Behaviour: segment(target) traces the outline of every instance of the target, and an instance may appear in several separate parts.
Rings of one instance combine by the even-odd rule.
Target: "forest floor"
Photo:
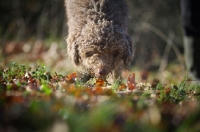
[[[93,78],[89,82],[85,83],[78,79],[74,67],[67,57],[65,47],[59,47],[57,43],[52,43],[50,47],[37,40],[34,44],[27,43],[7,42],[0,50],[2,56],[0,56],[0,131],[12,132],[13,131],[49,131],[54,132],[58,131],[87,132],[100,132],[104,131],[115,132],[131,132],[135,131],[146,132],[158,131],[169,132],[167,131],[185,132],[190,131],[195,132],[200,131],[200,85],[195,84],[195,80],[185,76],[187,72],[181,69],[181,64],[169,64],[162,72],[144,70],[134,67],[129,71],[123,73],[123,82],[117,80],[114,84],[110,85],[105,80]]]

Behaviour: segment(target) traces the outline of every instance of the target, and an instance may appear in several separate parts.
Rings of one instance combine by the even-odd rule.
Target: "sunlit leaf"
[[[127,86],[129,90],[134,90],[136,87],[135,77],[135,73],[133,73],[130,75],[129,76],[127,80]]]
[[[105,83],[103,79],[99,78],[96,80],[96,84],[94,85],[99,86],[101,87],[105,85]]]
[[[67,80],[69,83],[74,83],[76,78],[77,78],[77,74],[76,73],[72,73],[68,75]]]
[[[121,84],[118,89],[121,91],[126,89],[126,85],[122,83]]]

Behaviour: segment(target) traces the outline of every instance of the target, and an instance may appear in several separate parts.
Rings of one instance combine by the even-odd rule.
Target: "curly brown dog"
[[[105,79],[108,75],[113,81],[120,76],[122,70],[128,67],[133,58],[133,44],[131,38],[128,34],[126,30],[127,26],[128,12],[128,8],[125,0],[65,0],[67,16],[68,20],[68,33],[67,42],[68,54],[75,64],[77,66],[78,74],[82,79],[86,81],[92,77],[103,78]]]

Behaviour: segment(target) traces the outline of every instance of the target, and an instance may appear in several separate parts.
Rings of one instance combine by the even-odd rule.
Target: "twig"
[[[162,59],[161,58],[161,63],[158,71],[160,72],[158,73],[162,73],[166,67],[168,62],[169,53],[172,45],[172,41],[169,41],[174,39],[174,34],[170,33],[169,36],[167,43],[167,45],[165,47],[164,53]]]
[[[168,46],[172,48],[174,50],[178,60],[181,65],[181,68],[184,74],[185,74],[185,66],[183,58],[179,50],[174,43],[171,38],[167,36],[161,31],[154,26],[148,23],[144,22],[142,23],[142,27],[146,28],[150,30],[160,37],[165,41],[167,42]]]

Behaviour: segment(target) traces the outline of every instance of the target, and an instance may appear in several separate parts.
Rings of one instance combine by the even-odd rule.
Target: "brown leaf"
[[[102,94],[103,92],[103,88],[101,87],[96,87],[94,91],[96,94]]]
[[[69,83],[74,83],[76,78],[77,78],[77,74],[76,73],[72,73],[68,75],[67,80]]]
[[[100,87],[105,86],[105,83],[103,79],[99,78],[96,80],[96,86]]]
[[[165,88],[164,90],[165,94],[170,94],[171,90],[171,88]]]
[[[130,90],[134,90],[136,87],[135,77],[135,73],[131,73],[133,74],[129,75],[127,82],[128,89]]]
[[[157,79],[153,79],[152,84],[151,83],[152,88],[156,88],[160,81]]]
[[[122,83],[119,87],[118,90],[123,91],[121,90],[125,90],[126,86],[126,85]]]

